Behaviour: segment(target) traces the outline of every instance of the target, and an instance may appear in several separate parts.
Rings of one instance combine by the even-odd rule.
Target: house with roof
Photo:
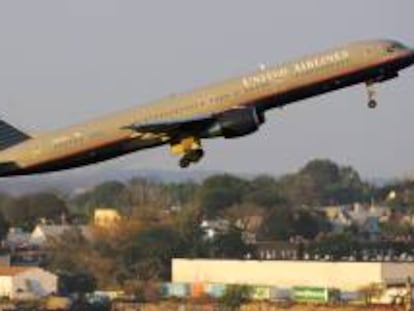
[[[103,228],[110,229],[120,224],[122,218],[120,213],[115,209],[101,208],[94,210],[94,225]]]
[[[390,210],[388,207],[373,205],[364,205],[356,203],[357,204],[352,205],[348,213],[352,220],[352,221],[358,225],[362,225],[366,222],[368,218],[373,217],[377,218],[382,221],[387,221],[389,218]]]
[[[5,297],[14,300],[34,299],[44,297],[57,292],[58,288],[58,277],[54,274],[37,267],[24,267],[12,266],[10,267],[0,267],[0,297]]]
[[[65,234],[72,232],[79,232],[85,238],[89,240],[92,239],[92,233],[89,226],[60,225],[45,225],[41,224],[36,226],[31,235],[30,239],[30,243],[34,245],[41,246],[45,244],[49,241],[52,241],[61,238]]]
[[[380,225],[379,218],[374,216],[369,216],[359,228],[359,232],[362,238],[367,241],[371,242],[375,242],[381,239],[381,230]]]
[[[230,228],[230,224],[228,220],[222,219],[219,219],[215,220],[203,220],[200,225],[200,227],[204,232],[206,240],[207,239],[213,239],[218,235],[228,232]]]
[[[357,229],[360,239],[372,242],[378,241],[381,237],[381,228],[379,224],[390,221],[390,208],[385,206],[367,205],[356,203],[351,205],[322,207],[322,210],[325,214],[332,225],[334,233],[340,233],[353,224]]]
[[[235,224],[236,227],[242,230],[242,236],[245,243],[249,244],[253,244],[257,243],[257,234],[264,221],[264,216],[262,215],[252,215],[250,216],[246,216],[238,219]]]
[[[348,227],[352,225],[353,221],[349,213],[348,206],[328,206],[330,207],[326,207],[322,208],[322,210],[331,224],[335,233],[341,233]]]
[[[24,247],[28,245],[30,241],[30,233],[23,230],[23,229],[15,227],[10,227],[5,240],[6,245],[11,248],[15,248]]]
[[[384,217],[388,217],[389,212],[389,208],[381,206],[369,205],[371,206],[366,206],[358,204],[354,204],[352,209],[349,214],[354,224],[357,226],[360,237],[361,238],[366,241],[373,242],[378,241],[381,237],[381,229],[380,224],[384,219]]]

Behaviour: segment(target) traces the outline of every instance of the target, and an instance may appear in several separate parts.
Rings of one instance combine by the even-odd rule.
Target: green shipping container
[[[329,288],[315,287],[293,287],[293,297],[294,301],[301,302],[309,302],[322,303],[335,302],[339,301],[340,297],[340,291],[336,289]]]
[[[271,295],[271,291],[270,287],[260,286],[253,286],[251,289],[251,298],[254,300],[270,300]]]

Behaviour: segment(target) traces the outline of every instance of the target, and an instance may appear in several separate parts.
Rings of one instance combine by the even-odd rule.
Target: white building
[[[43,245],[48,241],[52,241],[59,238],[63,236],[67,233],[72,232],[79,230],[80,233],[87,239],[91,239],[92,235],[89,226],[83,226],[61,225],[37,225],[33,231],[30,238],[30,243],[36,245]]]
[[[409,277],[414,280],[414,263],[380,262],[328,262],[306,261],[265,261],[241,260],[173,259],[172,266],[172,281],[179,283],[210,283],[251,285],[274,286],[287,289],[296,286],[306,286],[329,287],[353,291],[372,284],[386,284],[394,282],[403,282]]]
[[[203,220],[200,225],[201,229],[204,231],[206,239],[214,239],[218,234],[222,234],[228,231],[230,226],[230,224],[227,220],[223,219],[220,219],[216,220]]]
[[[10,228],[6,237],[6,244],[10,247],[28,246],[30,239],[30,233],[23,231],[23,229],[15,227],[11,227],[13,228]]]
[[[14,300],[43,297],[53,293],[56,293],[58,289],[58,278],[57,276],[38,267],[0,267],[0,297],[5,297]]]

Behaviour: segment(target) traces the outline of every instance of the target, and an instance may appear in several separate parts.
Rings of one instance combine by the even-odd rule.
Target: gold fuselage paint
[[[387,54],[386,50],[390,42],[381,40],[355,43],[269,68],[262,68],[255,72],[211,86],[193,91],[186,94],[173,96],[93,120],[89,122],[42,134],[0,153],[0,162],[13,162],[23,169],[29,168],[81,154],[93,154],[96,149],[114,145],[120,142],[148,141],[157,145],[161,143],[169,143],[168,138],[149,133],[139,133],[124,127],[136,123],[151,123],[184,119],[198,116],[218,114],[233,108],[254,105],[262,100],[271,98],[275,104],[280,96],[314,85],[364,71],[374,67],[406,56],[413,51],[402,50]],[[123,154],[121,149],[117,155]]]

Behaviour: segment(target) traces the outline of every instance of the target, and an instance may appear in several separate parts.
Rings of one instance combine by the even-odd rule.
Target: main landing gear
[[[204,151],[201,145],[200,139],[195,137],[187,137],[171,144],[171,153],[174,155],[179,155],[182,157],[179,161],[179,166],[182,168],[186,168],[193,164],[197,163],[201,160],[204,155]]]
[[[376,108],[378,104],[376,100],[376,91],[374,83],[375,82],[369,81],[367,83],[366,81],[366,86],[368,97],[368,106],[371,110],[372,109]]]
[[[182,168],[186,168],[190,166],[190,164],[194,163],[198,163],[204,155],[204,151],[201,149],[197,149],[195,150],[191,150],[184,154],[180,160],[179,161],[179,166]]]

